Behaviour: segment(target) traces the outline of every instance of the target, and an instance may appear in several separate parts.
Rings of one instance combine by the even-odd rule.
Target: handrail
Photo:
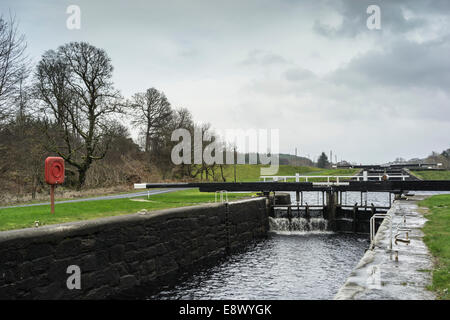
[[[336,204],[336,207],[345,208],[353,208],[356,206],[354,205],[340,204]],[[362,208],[370,208],[373,206],[369,205],[360,205],[355,207]],[[389,209],[392,207],[380,206],[375,206],[376,209]]]
[[[395,240],[396,246],[398,241],[408,244],[410,243],[409,234],[412,230],[406,226],[406,215],[403,216],[403,222],[398,223],[394,226],[395,232],[395,236],[393,236],[393,224],[392,222],[393,218],[392,213],[395,207],[392,207],[387,213],[383,214],[375,214],[371,217],[369,222],[370,224],[370,250],[374,249],[375,231],[375,219],[380,218],[388,219],[389,223],[389,250],[392,251],[393,237]],[[404,232],[406,233],[406,239],[397,238]],[[398,259],[398,256],[395,258]]]
[[[224,202],[224,198],[223,196],[225,193],[225,202],[229,203],[228,202],[228,194],[227,190],[219,190],[221,191],[216,191],[215,194],[215,202],[217,202],[217,195],[219,192],[220,198],[220,202],[222,203]]]
[[[388,213],[383,214],[379,213],[374,214],[370,219],[369,223],[370,225],[370,248],[372,249],[374,248],[375,230],[375,221],[377,218],[381,218],[385,219],[387,218],[390,224],[390,242],[389,249],[392,250],[392,218],[388,210]]]
[[[325,205],[319,205],[299,204],[276,204],[271,206],[274,206],[272,207],[289,208],[295,208],[300,207],[300,208],[304,207],[313,208],[323,208],[327,206]]]
[[[260,180],[262,178],[265,183],[267,179],[271,179],[274,181],[284,180],[285,183],[289,179],[295,179],[297,183],[301,179],[305,179],[306,182],[308,182],[308,179],[327,179],[327,182],[330,183],[330,179],[336,179],[336,182],[339,183],[339,179],[351,179],[349,180],[355,179],[358,181],[367,179],[372,178],[376,178],[382,181],[384,176],[386,179],[399,178],[405,181],[405,179],[411,177],[408,175],[369,175],[363,176],[347,175],[323,176],[315,175],[317,176],[309,175],[297,175],[291,176],[288,175],[284,176],[260,176]]]

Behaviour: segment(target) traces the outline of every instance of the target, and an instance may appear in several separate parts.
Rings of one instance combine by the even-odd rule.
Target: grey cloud
[[[312,79],[316,77],[314,73],[309,70],[298,67],[296,68],[292,68],[285,71],[283,75],[285,79],[295,82],[298,81],[308,80]]]
[[[347,65],[342,67],[329,75],[329,79],[338,84],[344,84],[352,86],[385,86],[408,87],[423,87],[447,90],[450,85],[450,47],[450,41],[445,41],[442,39],[438,41],[431,41],[420,43],[403,40],[395,43],[381,52],[373,50],[361,56],[352,59]]]
[[[174,104],[189,107],[197,121],[211,122],[214,127],[225,128],[232,126],[279,127],[289,131],[283,138],[288,148],[298,144],[308,145],[318,152],[328,144],[342,151],[347,148],[348,159],[373,161],[392,160],[400,146],[414,153],[431,151],[431,143],[436,143],[434,149],[442,149],[448,145],[450,110],[449,78],[450,72],[450,39],[444,37],[450,24],[450,0],[319,0],[315,1],[281,0],[212,1],[208,0],[188,1],[137,0],[130,2],[115,0],[77,0],[82,9],[82,29],[78,32],[68,31],[65,26],[65,6],[73,2],[66,0],[60,1],[58,7],[51,1],[1,0],[0,9],[11,7],[22,21],[21,28],[29,40],[29,53],[38,58],[43,52],[72,39],[87,41],[106,50],[113,60],[117,87],[127,96],[152,85],[164,91]],[[366,28],[367,8],[371,3],[381,6],[382,31],[371,31]],[[424,142],[420,148],[392,141],[392,136],[406,134],[411,140]],[[330,18],[342,18],[342,25],[332,24]],[[367,149],[360,150],[368,140]],[[347,135],[350,130],[359,135]]]
[[[430,17],[430,15],[442,15],[446,12],[450,11],[450,2],[439,1],[440,11],[431,5],[427,8],[426,1],[415,0],[417,1],[401,1],[379,0],[375,2],[371,0],[351,1],[344,1],[338,1],[330,2],[330,5],[341,15],[342,21],[341,25],[337,27],[333,27],[326,23],[326,21],[316,20],[313,26],[313,30],[320,35],[328,37],[354,37],[361,33],[375,32],[368,29],[366,25],[366,21],[369,16],[366,11],[369,5],[379,5],[381,14],[381,30],[376,32],[386,33],[384,32],[404,33],[424,27],[433,21],[434,17]],[[407,11],[413,12],[414,16],[408,17]]]
[[[180,56],[187,58],[197,57],[199,54],[199,50],[198,50],[194,48],[185,48],[179,51],[179,53]]]
[[[262,65],[281,64],[286,64],[289,62],[281,56],[280,55],[272,54],[265,54],[261,59],[261,63]]]
[[[290,62],[280,55],[267,52],[263,50],[253,50],[248,53],[248,55],[245,59],[240,62],[240,64],[245,65],[260,65],[264,66],[271,65],[276,65],[276,64],[280,65],[289,64]]]

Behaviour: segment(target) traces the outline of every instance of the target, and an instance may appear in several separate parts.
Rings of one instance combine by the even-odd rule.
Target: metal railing
[[[346,184],[349,182],[342,182],[342,180],[349,180],[364,181],[368,181],[368,179],[378,179],[380,182],[384,179],[388,180],[391,179],[401,179],[404,181],[411,176],[407,175],[367,175],[359,176],[351,175],[325,176],[321,176],[301,175],[297,174],[294,176],[260,176],[260,179],[263,179],[263,182],[266,182],[266,179],[272,179],[272,181],[282,181],[287,182],[288,179],[295,179],[295,182],[299,182],[302,180],[309,183],[309,179],[326,179],[326,182],[315,182],[315,184]]]
[[[408,245],[410,242],[409,235],[409,231],[410,233],[412,229],[407,227],[406,224],[406,217],[404,214],[403,218],[403,222],[396,225],[396,233],[394,237],[396,246],[398,241],[405,243]],[[404,232],[406,236],[406,239],[402,239],[398,237]],[[392,243],[392,239],[391,237],[391,241]]]
[[[406,224],[406,215],[403,216],[403,222],[399,223],[394,226],[392,221],[393,219],[392,213],[395,208],[396,207],[392,207],[387,213],[383,214],[375,214],[371,217],[369,222],[370,224],[370,250],[374,249],[375,245],[374,242],[376,233],[376,229],[375,220],[378,219],[388,219],[389,225],[389,243],[388,250],[392,251],[393,238],[394,238],[394,242],[397,246],[397,242],[399,241],[408,245],[410,243],[409,234],[411,232],[411,228],[408,228]],[[403,233],[405,233],[407,239],[398,238]],[[398,251],[397,255],[396,259],[398,259]],[[395,237],[393,235],[395,231]]]
[[[227,190],[219,190],[221,191],[216,191],[215,194],[215,202],[218,202],[217,198],[218,199],[217,195],[219,194],[220,198],[220,202],[228,202],[228,194]],[[224,197],[225,194],[225,199]]]
[[[388,219],[390,226],[389,225],[390,233],[390,239],[389,250],[392,250],[392,217],[389,210],[388,212],[384,214],[380,214],[380,213],[372,215],[369,222],[370,226],[370,249],[374,249],[374,242],[376,233],[376,229],[375,220],[378,218],[384,219]]]

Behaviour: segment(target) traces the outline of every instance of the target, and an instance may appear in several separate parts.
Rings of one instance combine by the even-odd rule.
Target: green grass
[[[47,225],[82,220],[134,213],[142,209],[155,210],[193,205],[215,201],[215,197],[214,193],[210,193],[200,192],[195,189],[174,192],[154,195],[150,195],[150,202],[136,201],[132,199],[123,199],[103,200],[79,202],[59,204],[55,204],[55,214],[50,214],[50,205],[28,207],[0,209],[0,230],[7,230],[33,227],[35,221],[39,221],[41,225]],[[255,195],[251,193],[228,193],[228,200],[234,200]],[[147,197],[140,197],[135,199],[147,200]]]
[[[127,199],[102,200],[60,204],[56,204],[56,214],[50,215],[48,205],[18,208],[10,208],[0,209],[0,230],[7,230],[32,227],[35,221],[39,221],[41,225],[61,223],[72,221],[90,219],[136,212],[142,209],[154,210],[185,206],[214,201],[214,193],[201,193],[195,190],[188,190],[164,194],[154,195],[151,196],[151,202],[140,202]],[[277,175],[294,176],[297,172],[301,175],[314,175],[318,176],[335,175],[353,175],[359,170],[355,169],[321,169],[312,167],[280,165]],[[263,165],[237,165],[237,182],[260,181],[260,170]],[[225,166],[224,173],[228,182],[234,181],[234,166]],[[229,194],[230,200],[249,196],[253,194]],[[325,181],[319,178],[317,179],[311,179],[308,181]],[[128,191],[131,192],[141,192],[142,190]],[[34,201],[27,204],[39,202],[42,201]],[[55,199],[58,200],[69,200],[67,199]]]
[[[435,258],[436,264],[433,273],[433,279],[432,284],[429,289],[435,291],[439,299],[450,300],[450,295],[449,291],[450,285],[450,195],[437,195],[420,202],[420,206],[425,206],[430,209],[430,213],[425,216],[428,220],[423,230],[425,234],[424,241]]]
[[[450,170],[445,170],[447,171],[412,171],[413,174],[420,178],[424,180],[450,180]]]
[[[284,165],[280,165],[278,173],[274,175],[281,176],[295,176],[296,172],[302,175],[316,175],[320,176],[333,175],[353,175],[359,171],[359,169],[322,169],[314,167]],[[237,182],[243,182],[260,181],[261,171],[259,170],[263,167],[267,167],[269,166],[257,165],[244,164],[240,165],[236,165],[236,170]],[[224,175],[227,182],[234,182],[234,165],[228,165],[224,167]],[[220,175],[220,171],[218,169],[216,174]]]

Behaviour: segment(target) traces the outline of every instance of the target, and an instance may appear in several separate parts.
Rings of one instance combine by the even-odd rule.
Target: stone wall
[[[151,288],[161,283],[168,283],[181,273],[190,272],[203,265],[212,263],[252,241],[266,236],[269,228],[267,203],[265,197],[222,204],[210,204],[119,216],[27,229],[0,232],[0,299],[96,299],[115,297],[136,292],[138,288]],[[66,271],[70,265],[80,266],[81,274],[81,289],[67,289],[66,281],[72,274]]]

